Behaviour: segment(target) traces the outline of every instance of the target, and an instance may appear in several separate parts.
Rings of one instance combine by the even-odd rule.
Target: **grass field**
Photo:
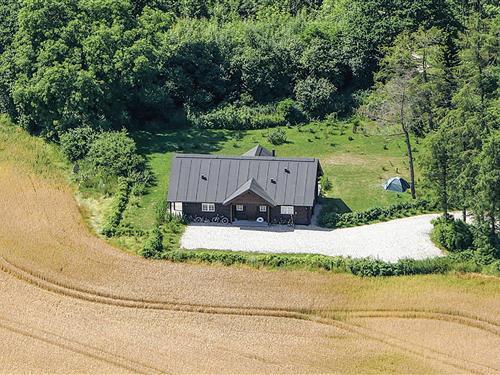
[[[401,135],[384,134],[372,125],[366,123],[365,130],[360,128],[354,133],[352,124],[348,122],[322,122],[298,127],[284,128],[288,137],[288,143],[278,146],[271,145],[267,139],[267,134],[275,129],[240,131],[214,130],[184,130],[173,132],[136,132],[132,134],[138,145],[140,152],[148,158],[157,183],[148,193],[130,205],[125,215],[125,222],[142,229],[147,229],[153,224],[155,203],[166,195],[172,157],[176,152],[193,153],[209,153],[231,155],[239,155],[258,144],[270,149],[275,149],[278,156],[299,156],[320,158],[325,174],[332,180],[333,188],[327,194],[326,204],[335,205],[340,211],[361,210],[377,206],[384,206],[401,201],[410,199],[409,194],[397,194],[382,190],[382,184],[388,177],[399,175],[408,178],[408,170],[405,153],[405,146]]]
[[[497,349],[500,345],[500,278],[457,274],[383,278],[359,278],[347,274],[212,266],[147,260],[121,252],[89,232],[74,198],[74,191],[64,175],[67,168],[58,161],[57,151],[22,132],[0,127],[0,295],[4,302],[0,306],[0,372],[17,372],[214,373],[363,373],[376,374],[399,373],[496,373],[500,371]],[[43,168],[36,160],[46,160]]]

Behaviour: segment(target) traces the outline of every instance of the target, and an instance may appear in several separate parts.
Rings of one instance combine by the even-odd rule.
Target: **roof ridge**
[[[316,158],[294,157],[284,157],[262,156],[255,156],[233,155],[195,154],[190,154],[176,153],[173,157],[184,158],[191,158],[214,159],[220,159],[243,160],[258,160],[262,161],[266,160],[271,161],[294,161],[311,162],[315,162],[320,160]]]

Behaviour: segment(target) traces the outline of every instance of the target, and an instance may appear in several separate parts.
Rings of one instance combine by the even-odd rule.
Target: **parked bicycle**
[[[229,223],[229,219],[223,215],[217,214],[212,218],[212,222],[216,223],[220,223],[225,224]]]

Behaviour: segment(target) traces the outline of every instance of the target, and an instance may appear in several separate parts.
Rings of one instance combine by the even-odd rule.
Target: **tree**
[[[485,140],[482,150],[474,161],[477,169],[477,177],[475,186],[475,195],[476,199],[473,200],[473,206],[475,214],[478,220],[488,222],[491,240],[494,245],[498,246],[498,220],[500,217],[500,130],[495,130],[490,137]]]
[[[437,195],[440,207],[446,217],[447,216],[452,197],[453,185],[455,168],[453,167],[456,160],[450,135],[449,129],[442,127],[434,133],[428,136],[425,141],[423,157],[421,161],[423,168],[424,175],[431,188]]]
[[[407,151],[410,174],[410,187],[412,198],[416,199],[414,165],[414,161],[410,133],[414,130],[416,123],[416,118],[414,109],[414,105],[416,100],[416,94],[413,83],[413,79],[418,73],[412,53],[412,41],[408,33],[403,33],[397,39],[394,45],[388,49],[385,57],[382,62],[380,71],[377,76],[377,81],[374,92],[369,97],[366,104],[361,108],[361,112],[371,118],[380,123],[391,126],[399,125],[404,135]]]
[[[288,124],[297,124],[306,120],[306,117],[299,107],[296,102],[291,99],[284,99],[277,104],[276,110],[279,115],[283,117]]]
[[[104,132],[98,135],[89,148],[86,159],[98,170],[101,170],[108,174],[116,176],[128,177],[136,173],[142,172],[145,168],[145,161],[143,157],[137,154],[137,150],[136,145],[133,139],[129,137],[125,131],[119,132]]]
[[[479,202],[476,187],[479,169],[476,162],[483,148],[483,144],[498,127],[498,85],[499,77],[497,69],[498,63],[498,15],[486,17],[483,11],[479,9],[473,12],[467,23],[468,27],[460,35],[459,63],[455,70],[457,88],[452,97],[449,110],[443,118],[442,125],[446,127],[450,135],[449,142],[453,144],[457,158],[456,166],[457,170],[453,193],[453,199],[462,210],[464,220],[467,215],[467,209],[471,208],[475,215],[483,216],[482,211],[476,212],[482,204],[489,205],[488,201]]]
[[[21,5],[18,0],[3,0],[0,9],[0,55],[7,49],[8,49],[11,43],[17,30],[17,16],[19,9]]]
[[[450,53],[447,40],[447,35],[439,29],[434,27],[428,30],[420,29],[411,35],[412,39],[412,58],[415,60],[417,72],[413,84],[416,96],[416,100],[414,109],[417,113],[418,119],[420,123],[417,127],[422,135],[427,131],[436,129],[439,122],[443,117],[448,107],[450,106],[453,86],[453,77],[447,56]]]
[[[61,148],[63,153],[69,161],[74,162],[85,158],[88,153],[90,149],[92,144],[97,137],[97,133],[93,129],[89,127],[81,127],[72,129],[62,134],[60,138]]]
[[[336,87],[325,78],[317,78],[310,76],[298,82],[295,87],[295,92],[296,100],[309,115],[314,118],[320,118],[329,113],[334,109],[333,97],[336,91]]]

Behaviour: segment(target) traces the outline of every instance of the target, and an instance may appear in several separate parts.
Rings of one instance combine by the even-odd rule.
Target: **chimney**
[[[275,157],[276,155],[276,150],[273,149],[272,152],[272,156]]]

